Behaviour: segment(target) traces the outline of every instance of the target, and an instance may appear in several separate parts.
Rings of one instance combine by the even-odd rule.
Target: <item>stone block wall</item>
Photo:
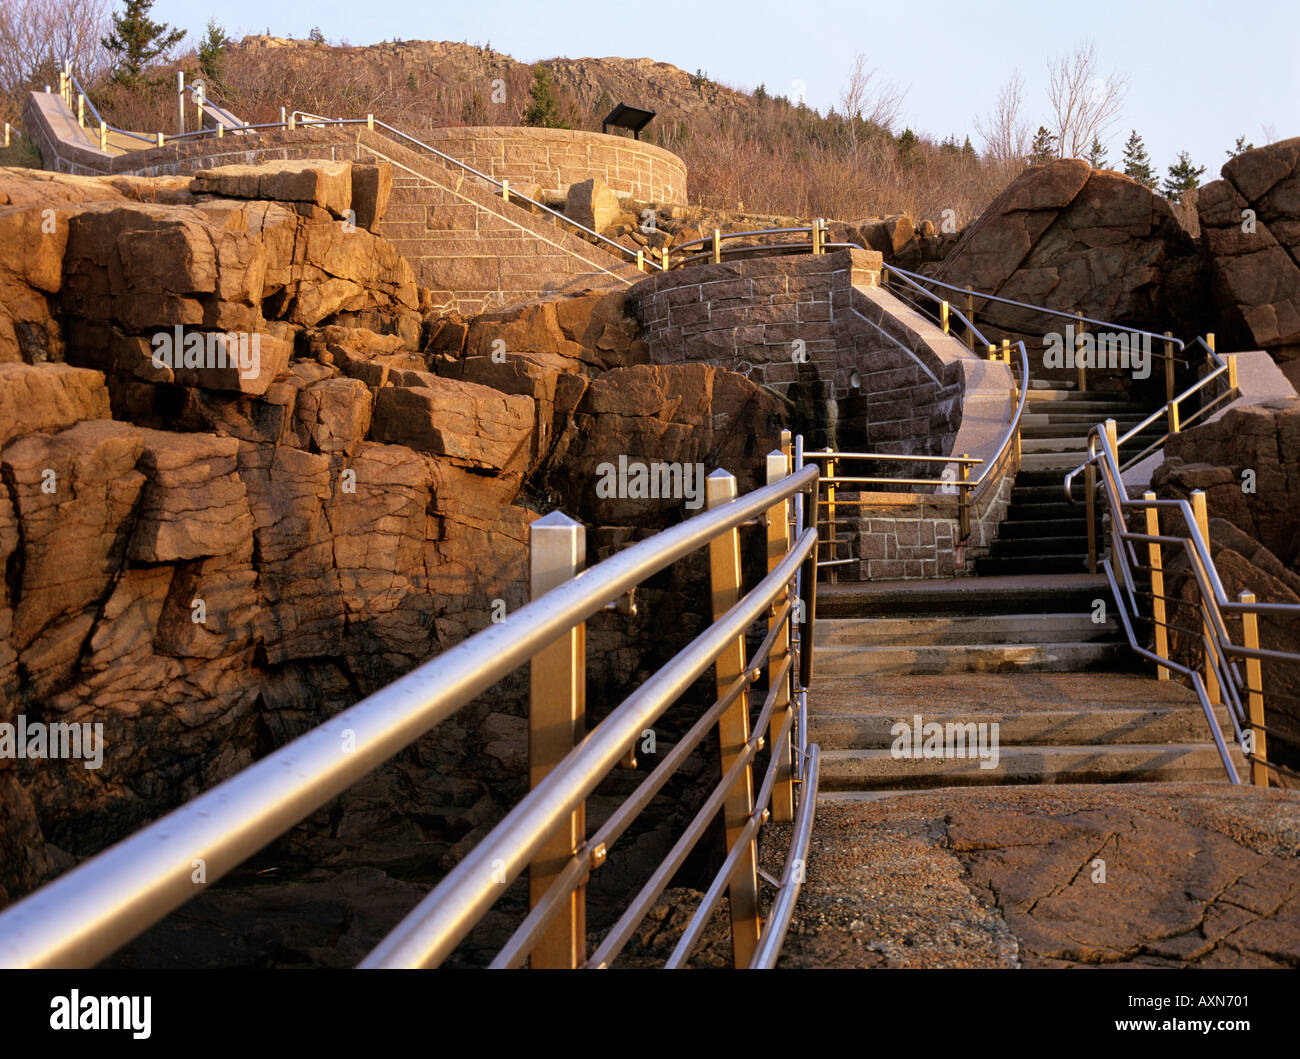
[[[657,274],[635,285],[629,295],[644,327],[654,363],[708,362],[740,372],[792,402],[809,446],[902,453],[945,453],[960,420],[960,373],[932,348],[932,336],[894,321],[888,302],[901,310],[904,306],[878,290],[882,256],[878,252],[853,249],[824,254],[761,258],[691,267]]]
[[[1011,413],[1011,376],[1005,366],[981,359],[910,307],[879,287],[880,253],[847,249],[820,256],[773,257],[686,268],[641,280],[630,292],[654,363],[711,362],[744,374],[794,404],[796,428],[803,431],[807,447],[911,455],[946,455],[962,451],[995,463],[972,492],[969,537],[961,539],[958,495],[925,485],[906,492],[853,492],[840,487],[837,525],[852,536],[835,557],[858,560],[836,569],[840,579],[892,579],[954,577],[969,571],[973,559],[988,552],[1007,509],[1017,458],[1014,445],[998,455]],[[956,481],[956,465],[862,462],[837,467],[837,475],[941,478],[946,467]],[[980,481],[984,465],[976,465],[971,477]]]
[[[520,191],[535,185],[544,196],[563,196],[571,184],[598,177],[620,197],[642,202],[686,204],[687,198],[687,173],[684,161],[663,148],[628,137],[582,131],[504,126],[436,129],[420,135],[425,143],[498,180],[507,180]]]

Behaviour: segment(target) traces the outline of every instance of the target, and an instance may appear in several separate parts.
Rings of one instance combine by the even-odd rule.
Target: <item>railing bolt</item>
[[[601,842],[590,849],[590,866],[591,870],[595,870],[601,867],[605,862],[607,858],[607,848],[605,843]]]

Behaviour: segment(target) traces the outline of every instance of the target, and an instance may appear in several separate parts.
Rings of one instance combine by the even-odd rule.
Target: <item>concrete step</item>
[[[1041,576],[1052,575],[1080,574],[1085,572],[1087,561],[1085,553],[1071,554],[1056,555],[1018,556],[1001,555],[981,557],[975,561],[976,572],[980,577],[1028,574]]]
[[[923,709],[899,705],[891,710],[830,711],[813,707],[810,697],[809,738],[824,750],[890,749],[900,731],[899,724],[907,725],[909,731],[915,728],[918,715],[924,724],[998,724],[999,747],[1024,746],[1146,745],[1169,743],[1203,743],[1212,737],[1203,711],[1198,705],[1144,708],[1135,706],[1106,706],[1090,709],[1010,709],[986,708],[973,703],[969,708]],[[1217,713],[1221,731],[1232,732],[1226,709]]]
[[[1046,388],[1035,388],[1031,386],[1028,392],[1028,400],[1037,403],[1056,402],[1072,405],[1081,405],[1100,404],[1123,409],[1132,409],[1136,404],[1130,399],[1118,395],[1092,390],[1080,392],[1076,389]]]
[[[1091,611],[1094,599],[1103,598],[1112,606],[1110,591],[1105,576],[1088,574],[1081,569],[1071,575],[1035,576],[1012,570],[1009,576],[970,576],[931,580],[854,582],[818,585],[816,612],[817,618],[922,616],[1035,614]]]
[[[1122,650],[1127,655],[1127,646],[1119,642],[1063,642],[946,644],[907,646],[829,646],[815,648],[814,669],[821,678],[907,673],[916,674],[1019,671],[1070,672],[1118,664]]]
[[[818,618],[815,623],[814,640],[817,649],[839,647],[917,647],[980,644],[1025,644],[1073,641],[1117,640],[1119,629],[1115,622],[1095,623],[1089,610],[1082,613],[1008,614],[944,617],[876,618]]]
[[[1019,518],[1024,512],[1023,508],[1013,504],[1009,511],[1009,517],[1001,523],[998,529],[999,540],[1030,539],[1044,537],[1071,537],[1086,536],[1087,517],[1078,511],[1074,513],[1076,517],[1066,518]]]
[[[982,763],[978,756],[939,758],[894,757],[891,748],[822,750],[819,785],[827,791],[1008,784],[1024,784],[1223,781],[1226,775],[1214,744],[1209,742],[1066,746],[1004,746],[999,743],[995,765],[991,752]],[[1234,754],[1239,775],[1245,771],[1245,760]]]
[[[1085,554],[1087,547],[1086,524],[1081,532],[1065,536],[1000,538],[994,542],[990,554],[995,557],[1007,555],[1020,556],[1045,556]]]

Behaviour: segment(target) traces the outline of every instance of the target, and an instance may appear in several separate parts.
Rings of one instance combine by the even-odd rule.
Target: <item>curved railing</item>
[[[511,673],[531,662],[530,791],[361,964],[366,967],[432,966],[444,960],[517,875],[529,868],[531,911],[493,966],[608,966],[719,812],[726,826],[728,854],[668,964],[686,963],[724,890],[728,889],[736,966],[772,966],[779,952],[804,875],[818,782],[818,748],[807,744],[807,690],[812,678],[816,528],[803,526],[804,498],[816,503],[819,475],[813,466],[792,472],[788,433],[766,462],[769,484],[737,498],[735,478],[718,470],[707,479],[708,509],[583,571],[584,528],[556,511],[530,526],[533,602],[435,658],[0,913],[0,967],[93,966]],[[701,548],[708,548],[714,622],[584,736],[585,620],[630,595],[646,579]],[[589,958],[585,956],[584,886],[637,816],[715,725],[721,739],[721,779],[663,862]],[[620,761],[627,767],[647,729],[713,666],[718,697],[602,827],[588,838],[583,821],[584,800]],[[791,823],[791,842],[780,879],[771,879],[757,867],[757,834],[768,818]],[[742,595],[740,529],[754,526],[766,534],[767,574]],[[766,924],[759,913],[759,875],[777,886]],[[749,694],[766,669],[766,694],[751,731]],[[759,621],[768,629],[755,655],[746,656],[746,634]],[[768,763],[755,798],[751,767],[765,747]]]
[[[1159,499],[1149,490],[1140,501],[1130,497],[1123,482],[1114,419],[1091,430],[1088,440],[1090,483],[1096,473],[1109,517],[1111,549],[1100,561],[1118,606],[1120,620],[1132,650],[1159,666],[1158,677],[1166,680],[1173,671],[1188,679],[1203,709],[1224,769],[1231,783],[1241,782],[1216,717],[1215,706],[1225,706],[1235,739],[1251,766],[1253,783],[1267,786],[1269,772],[1299,775],[1268,759],[1264,699],[1273,693],[1264,689],[1263,663],[1270,662],[1300,666],[1300,653],[1260,648],[1259,619],[1274,615],[1300,615],[1300,605],[1257,602],[1253,593],[1244,590],[1235,602],[1228,597],[1211,556],[1207,508],[1203,491],[1195,490],[1189,500]],[[1193,601],[1167,594],[1165,547],[1184,555],[1197,598]],[[1204,663],[1201,670],[1174,660],[1168,643],[1171,630],[1199,640]],[[1197,628],[1168,620],[1167,611],[1179,605],[1197,610]],[[1151,625],[1153,648],[1134,629],[1139,623]],[[1241,642],[1234,642],[1228,619],[1240,620]],[[1146,545],[1146,563],[1137,549]],[[1143,529],[1130,529],[1134,521]]]

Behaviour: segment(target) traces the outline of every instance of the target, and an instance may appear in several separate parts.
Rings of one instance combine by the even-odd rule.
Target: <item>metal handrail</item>
[[[1199,336],[1192,343],[1192,349],[1199,345],[1206,351],[1206,359],[1215,367],[1202,378],[1153,412],[1117,439],[1116,451],[1161,418],[1180,423],[1180,429],[1206,413],[1219,402],[1236,390],[1232,360],[1220,355]],[[1226,375],[1229,384],[1228,389],[1203,406],[1187,420],[1180,420],[1177,414],[1179,406]],[[1120,465],[1121,471],[1128,469],[1164,445],[1173,432],[1166,432],[1158,439]],[[1072,485],[1074,478],[1087,467],[1090,460],[1082,463],[1068,472],[1064,479],[1066,496],[1073,502]]]
[[[1143,657],[1188,678],[1202,706],[1227,775],[1232,783],[1241,783],[1214,713],[1214,687],[1221,693],[1237,741],[1245,757],[1261,770],[1279,771],[1264,754],[1263,660],[1300,664],[1300,653],[1260,648],[1256,620],[1260,614],[1287,614],[1300,616],[1300,604],[1259,602],[1247,591],[1236,601],[1227,597],[1204,532],[1204,494],[1199,489],[1192,493],[1194,504],[1182,499],[1156,499],[1152,493],[1136,501],[1127,492],[1113,435],[1113,419],[1092,428],[1088,438],[1089,464],[1099,468],[1101,491],[1109,512],[1112,541],[1111,554],[1101,560],[1131,648]],[[1164,562],[1160,551],[1168,545],[1182,550],[1197,587],[1205,664],[1205,675],[1172,659],[1167,643],[1168,623],[1163,620],[1163,598],[1156,585],[1163,585]],[[1143,568],[1133,545],[1146,544],[1151,553],[1153,616],[1146,620],[1138,605],[1137,572]],[[1152,526],[1158,527],[1161,510],[1178,514],[1183,522],[1183,533],[1149,532]],[[1224,615],[1252,615],[1251,624],[1242,623],[1246,644],[1234,644]],[[1157,635],[1154,651],[1139,642],[1132,625],[1139,619],[1151,621]],[[1127,516],[1134,511],[1147,518],[1148,532],[1130,531]],[[1244,659],[1249,663],[1245,677],[1232,659]],[[1267,783],[1266,774],[1256,770],[1255,783]],[[1243,736],[1247,728],[1254,733],[1249,749]]]
[[[933,278],[910,272],[896,266],[890,266],[890,273],[901,275],[913,281],[913,285],[923,282],[978,299],[995,302],[1106,328],[1121,330],[1150,337],[1161,342],[1167,342],[1177,346],[1180,351],[1184,350],[1186,344],[1176,337],[1161,335],[1108,321],[1101,320],[1061,310],[1026,303],[992,294],[955,286]]]
[[[152,144],[156,144],[157,138],[127,130],[118,128],[106,122],[102,115],[94,105],[85,89],[77,79],[73,71],[71,62],[65,62],[63,73],[67,80],[67,87],[68,95],[63,97],[65,105],[71,106],[71,90],[73,86],[84,100],[91,112],[98,120],[101,127],[110,131]]]
[[[482,886],[492,872],[471,878],[489,850],[507,854],[512,878],[549,834],[546,829],[572,811],[575,791],[590,791],[597,773],[626,754],[649,719],[663,711],[674,694],[680,694],[794,581],[810,616],[793,630],[800,751],[806,746],[806,688],[811,679],[811,643],[816,581],[800,570],[816,546],[816,530],[801,525],[802,494],[817,495],[818,469],[806,466],[766,486],[686,520],[591,567],[351,707],[0,912],[0,967],[91,966],[148,928],[546,648],[643,581],[705,545],[793,499],[799,536],[777,567],[662,670],[618,707],[548,775],[368,959],[365,966],[422,961],[447,952],[489,902]],[[815,770],[801,766],[803,798],[815,797]],[[430,934],[423,929],[425,919],[443,928]]]

